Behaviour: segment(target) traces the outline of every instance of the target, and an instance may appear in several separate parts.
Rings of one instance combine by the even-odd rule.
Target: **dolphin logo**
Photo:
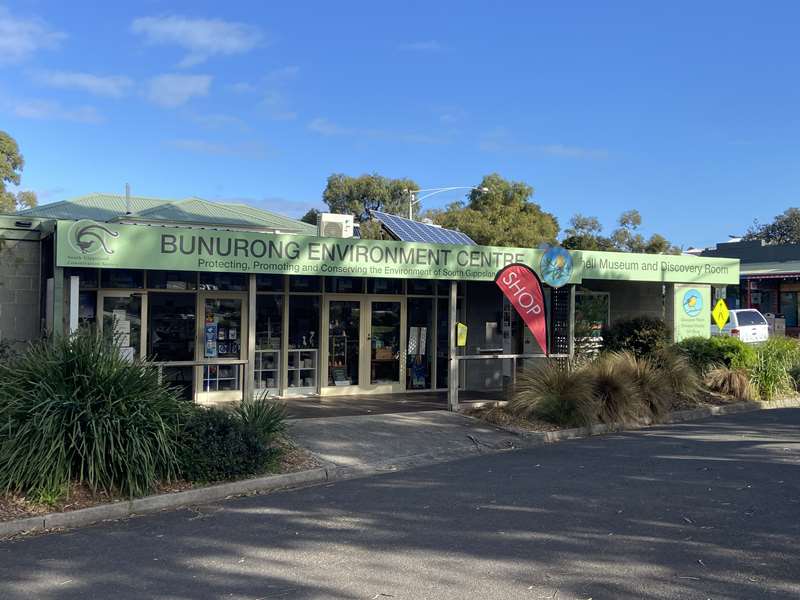
[[[115,238],[119,237],[119,233],[102,224],[88,220],[83,220],[75,223],[70,230],[69,235],[69,241],[73,248],[81,254],[87,255],[96,253],[101,250],[110,256],[114,251],[110,246],[110,238]]]

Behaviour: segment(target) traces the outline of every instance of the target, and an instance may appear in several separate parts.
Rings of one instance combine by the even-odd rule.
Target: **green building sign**
[[[546,281],[556,276],[559,283],[580,283],[584,278],[666,282],[697,282],[720,284],[739,283],[739,262],[734,259],[571,251],[571,260],[558,262],[559,269],[556,273],[549,253],[538,249],[482,246],[460,246],[376,240],[346,239],[236,231],[139,225],[123,225],[83,221],[58,221],[56,264],[61,267],[76,267],[216,271],[255,273],[433,279],[453,279],[467,281],[493,281],[498,271],[509,264],[520,263],[529,266]]]

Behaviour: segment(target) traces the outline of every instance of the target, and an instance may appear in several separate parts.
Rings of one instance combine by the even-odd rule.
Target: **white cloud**
[[[281,121],[294,120],[297,116],[297,112],[293,111],[288,108],[286,98],[281,92],[275,90],[271,90],[266,92],[261,102],[261,106],[266,110],[271,119]]]
[[[62,89],[71,89],[84,91],[94,95],[118,98],[126,94],[134,83],[130,78],[123,76],[99,76],[87,73],[62,71],[41,71],[33,74],[34,80],[42,85]]]
[[[417,52],[438,52],[444,49],[444,46],[439,42],[435,40],[425,40],[423,41],[419,41],[404,43],[398,45],[398,50]]]
[[[197,114],[190,117],[194,122],[208,129],[212,129],[229,130],[233,129],[241,131],[246,131],[250,129],[244,120],[236,116],[216,113],[214,114]]]
[[[313,132],[321,135],[328,136],[351,135],[355,134],[355,130],[342,127],[325,118],[314,118],[308,125],[308,129]]]
[[[297,65],[288,65],[271,71],[266,75],[265,79],[270,82],[281,82],[295,79],[299,75],[300,69]]]
[[[101,123],[105,120],[93,106],[83,106],[68,108],[57,102],[44,100],[16,101],[11,108],[11,112],[17,117],[36,120],[57,120],[91,124]]]
[[[49,25],[40,19],[34,17],[28,18],[15,17],[4,7],[0,5],[0,64],[14,64],[22,61],[41,49],[52,49],[57,47],[66,36],[64,33],[51,29]]]
[[[230,90],[236,93],[244,94],[254,92],[257,90],[257,86],[247,82],[237,82],[228,86]]]
[[[263,41],[263,34],[256,28],[244,23],[226,21],[218,19],[195,19],[174,15],[136,18],[132,23],[131,28],[133,33],[143,35],[146,42],[150,44],[174,44],[189,51],[179,65],[186,67],[201,63],[213,56],[241,54],[250,51]]]
[[[516,141],[506,128],[497,128],[483,136],[478,145],[480,149],[487,152],[536,155],[546,155],[564,158],[587,159],[605,159],[609,157],[609,152],[605,149],[567,145],[558,143],[550,144],[533,144]]]
[[[151,79],[148,86],[147,96],[150,101],[160,106],[168,108],[174,108],[184,104],[194,97],[202,97],[208,94],[212,80],[210,75],[194,75],[162,74]]]
[[[167,142],[168,145],[177,149],[189,152],[214,156],[232,156],[256,159],[265,157],[267,153],[266,147],[262,144],[255,142],[231,144],[198,139],[178,139]]]
[[[446,139],[428,134],[412,132],[398,132],[384,129],[366,128],[354,128],[341,126],[325,118],[320,117],[310,121],[307,127],[312,132],[328,137],[339,136],[400,142],[412,144],[433,145],[447,143]]]

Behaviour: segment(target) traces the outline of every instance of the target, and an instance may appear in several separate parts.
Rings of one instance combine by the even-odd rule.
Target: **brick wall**
[[[0,339],[9,341],[16,345],[38,338],[40,334],[40,243],[35,235],[12,232],[0,232]]]

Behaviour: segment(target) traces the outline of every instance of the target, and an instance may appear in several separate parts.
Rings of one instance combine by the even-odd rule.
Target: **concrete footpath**
[[[250,496],[59,533],[0,542],[0,597],[4,600],[168,599],[425,600],[588,600],[743,600],[800,598],[800,564],[796,545],[800,534],[800,409],[754,412],[576,440],[512,452],[487,453],[460,460],[265,495]]]
[[[335,466],[338,477],[360,473],[399,469],[449,459],[467,457],[476,454],[519,448],[522,440],[515,433],[497,428],[457,413],[440,410],[407,413],[329,418],[312,418],[289,421],[288,433],[297,444],[310,450],[328,464]]]

